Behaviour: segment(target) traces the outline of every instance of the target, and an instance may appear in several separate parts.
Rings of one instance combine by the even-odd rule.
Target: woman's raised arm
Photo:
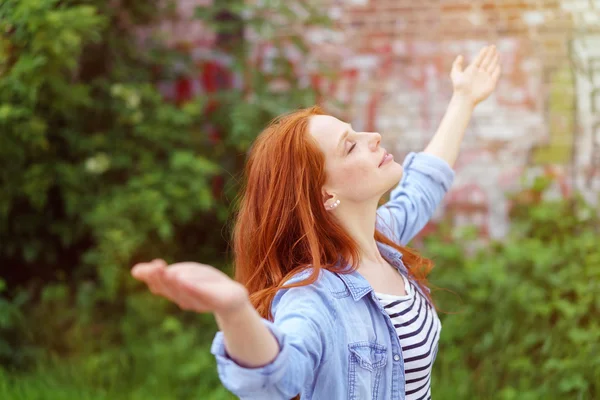
[[[461,143],[475,106],[489,96],[496,86],[500,74],[499,59],[494,46],[488,46],[480,51],[477,58],[463,71],[463,60],[460,55],[454,62],[451,73],[454,90],[454,94],[437,131],[430,143],[422,153],[410,153],[404,163],[404,175],[398,186],[392,190],[389,201],[377,209],[379,229],[385,231],[391,239],[402,245],[406,245],[428,222],[449,188],[454,178],[453,166],[457,158]]]
[[[444,160],[452,167],[456,161],[463,138],[474,109],[476,105],[487,98],[494,91],[500,75],[499,57],[495,46],[488,46],[481,50],[477,57],[467,68],[463,70],[463,60],[462,56],[457,57],[452,68],[451,75],[454,91],[452,99],[436,133],[424,152],[434,155]]]

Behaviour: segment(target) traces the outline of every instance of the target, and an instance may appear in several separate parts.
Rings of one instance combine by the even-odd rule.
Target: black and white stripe
[[[434,309],[420,293],[413,284],[404,278],[406,296],[400,296],[376,293],[377,297],[392,320],[400,341],[404,360],[406,400],[425,400],[431,397],[430,381],[433,359],[438,344],[441,328],[441,323]]]

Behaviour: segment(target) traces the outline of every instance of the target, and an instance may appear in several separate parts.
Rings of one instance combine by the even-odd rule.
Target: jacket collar
[[[337,273],[338,277],[343,281],[347,289],[355,301],[360,300],[365,295],[373,290],[371,286],[368,282],[358,271],[355,270],[348,273]],[[406,268],[402,262],[402,253],[390,246],[383,243],[377,242],[377,245],[381,254],[392,266],[396,267],[403,276],[407,277],[407,272]]]

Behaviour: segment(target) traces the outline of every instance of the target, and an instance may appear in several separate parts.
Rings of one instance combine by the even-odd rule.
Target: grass
[[[83,363],[66,361],[52,363],[46,363],[25,374],[21,374],[0,369],[0,399],[7,400],[144,400],[152,399],[157,400],[190,399],[227,400],[236,398],[221,386],[215,386],[213,377],[204,381],[200,375],[195,383],[183,386],[171,377],[153,373],[153,365],[145,365],[144,379],[131,379],[136,375],[135,371],[118,366],[113,366],[110,370],[105,369],[94,371],[89,366],[89,359]],[[163,369],[158,359],[155,366],[157,370]]]

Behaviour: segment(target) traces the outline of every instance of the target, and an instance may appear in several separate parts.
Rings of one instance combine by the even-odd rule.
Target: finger
[[[168,281],[171,289],[175,292],[174,297],[174,301],[178,304],[181,309],[202,312],[207,311],[205,297],[210,297],[210,294],[205,293],[204,287],[211,284],[208,282],[197,282],[201,280],[199,278],[193,279],[181,269],[167,269],[164,275],[166,281]],[[205,283],[203,285],[197,283]]]
[[[177,295],[177,304],[182,310],[186,310],[200,312],[204,312],[208,310],[204,301],[199,298],[199,293],[196,288],[192,289],[187,285],[183,282],[180,282],[177,287],[178,288]]]
[[[164,285],[161,281],[161,273],[165,269],[164,265],[167,264],[162,260],[153,260],[153,262],[137,264],[132,270],[132,274],[135,278],[144,282],[153,294],[157,294],[163,296],[167,296],[170,292],[164,288]]]
[[[136,264],[132,267],[130,272],[132,276],[136,279],[140,279],[140,272],[143,268],[143,264],[141,263],[137,263],[139,264]]]
[[[167,265],[166,261],[162,259],[153,259],[151,263],[155,265],[161,266],[162,267],[166,267]]]
[[[492,59],[490,63],[486,66],[485,71],[491,74],[495,69],[498,65],[499,59],[499,54],[496,52]]]
[[[496,66],[492,73],[492,80],[494,83],[495,84],[498,80],[500,76],[501,72],[501,68],[500,65],[496,65]]]
[[[497,53],[495,49],[495,46],[490,46],[486,52],[486,54],[479,67],[482,69],[487,71],[488,68],[491,64],[494,58],[494,57]]]
[[[150,262],[140,263],[134,265],[131,270],[131,273],[133,277],[139,280],[143,280],[147,278],[149,274],[150,274],[158,267],[166,267],[167,263],[161,259],[155,259]]]
[[[452,74],[457,73],[459,73],[463,71],[463,63],[464,59],[462,55],[459,55],[455,60],[452,65],[452,69],[451,72]]]
[[[157,268],[151,263],[138,263],[132,268],[131,273],[133,277],[139,280],[146,280],[148,276],[154,268]]]
[[[158,267],[150,277],[148,281],[148,286],[155,290],[154,294],[158,294],[172,301],[175,301],[177,297],[177,289],[170,283],[166,277],[166,269],[163,267]]]
[[[190,269],[180,268],[169,268],[165,270],[164,278],[166,282],[170,285],[175,288],[179,291],[184,291],[193,296],[192,292],[197,291],[199,295],[203,293],[201,289],[203,283],[207,284],[210,282],[205,282],[201,277],[195,276],[190,275]]]
[[[196,298],[197,294],[192,293],[184,288],[180,281],[170,278],[166,272],[164,276],[165,280],[165,284],[169,289],[171,295],[169,299],[178,305],[180,309],[185,310],[192,310],[199,311],[197,304],[198,302]]]
[[[181,291],[194,298],[196,302],[204,302],[219,294],[219,289],[223,282],[219,280],[216,281],[207,276],[198,275],[197,273],[191,274],[190,275],[191,269],[175,268],[168,268],[165,274],[165,279],[169,280],[171,284],[175,287],[177,291]],[[196,267],[193,272],[198,272]]]
[[[480,51],[475,59],[472,63],[474,66],[479,67],[481,66],[481,64],[485,57],[489,48],[489,46],[487,46],[480,50]]]

